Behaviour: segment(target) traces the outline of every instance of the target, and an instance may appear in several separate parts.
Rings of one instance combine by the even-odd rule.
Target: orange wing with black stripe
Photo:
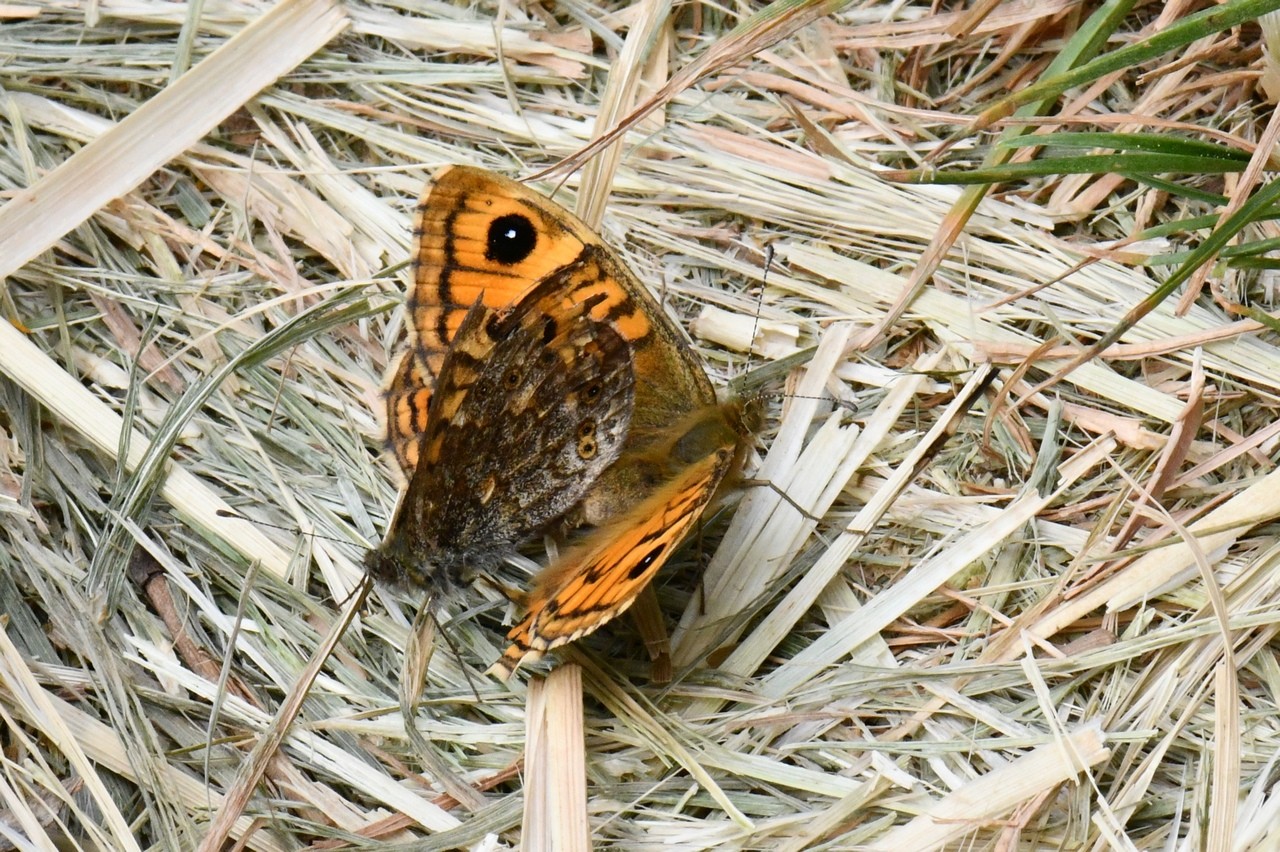
[[[415,227],[414,285],[409,295],[410,341],[402,358],[388,373],[385,414],[388,441],[406,478],[410,478],[418,463],[420,438],[426,429],[430,400],[446,355],[467,313],[477,304],[503,315],[520,304],[539,283],[562,275],[578,289],[565,299],[586,300],[602,294],[593,304],[592,319],[609,324],[630,345],[638,374],[650,376],[655,390],[639,389],[638,407],[657,420],[672,421],[691,408],[714,402],[714,394],[703,371],[645,287],[589,227],[558,204],[516,181],[474,167],[450,166],[435,173],[418,206]],[[595,281],[583,282],[585,274],[595,275]]]
[[[559,206],[513,181],[485,171],[463,166],[452,166],[439,170],[425,189],[417,209],[415,227],[414,285],[409,295],[410,345],[393,371],[386,400],[388,439],[407,478],[418,463],[418,438],[425,431],[430,399],[446,353],[466,315],[476,303],[500,313],[518,303],[537,283],[577,259],[586,245],[600,242],[581,222],[566,221]]]
[[[512,644],[488,671],[503,680],[508,679],[524,661],[534,661],[546,651],[587,636],[626,610],[697,522],[734,460],[734,448],[725,446],[692,465],[625,516],[593,533],[589,538],[535,578],[533,591],[528,595],[526,616],[507,633]]]

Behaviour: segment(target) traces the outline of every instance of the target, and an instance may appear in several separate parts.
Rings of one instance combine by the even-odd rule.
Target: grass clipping
[[[1274,140],[1265,2],[1224,2],[1210,18],[1080,20],[1067,4],[1008,4],[940,15],[927,3],[853,9],[785,3],[744,22],[710,6],[623,5],[426,7],[413,15],[374,5],[285,0],[271,7],[151,3],[0,7],[0,190],[0,517],[0,848],[331,849],[413,841],[415,848],[810,849],[1269,848],[1276,713],[1280,474],[1274,469],[1280,354],[1264,313],[1271,287],[1267,215],[1239,230],[1215,266],[1185,270],[1182,302],[1143,303],[1207,230],[1248,212]],[[361,557],[383,534],[399,488],[375,418],[382,375],[403,340],[412,205],[432,169],[459,161],[524,178],[627,121],[631,130],[582,172],[539,186],[592,219],[686,329],[718,385],[807,349],[803,365],[774,377],[768,425],[748,466],[752,481],[659,574],[655,595],[671,633],[672,682],[652,683],[643,641],[625,618],[504,685],[481,675],[505,645],[506,599],[481,582],[424,629],[419,596],[376,587],[361,607]],[[1002,172],[1000,194],[939,183],[970,168],[1026,165],[959,127],[981,112],[1007,138],[1092,123],[1088,130],[1208,140],[1241,157],[1241,168],[1133,179],[1135,164]],[[1042,391],[1031,392],[1089,342],[1129,323],[1116,344]],[[1133,63],[1056,78],[1116,42]],[[1024,88],[1025,75],[1041,75],[1025,113],[1000,97]],[[948,138],[947,169],[929,159]]]

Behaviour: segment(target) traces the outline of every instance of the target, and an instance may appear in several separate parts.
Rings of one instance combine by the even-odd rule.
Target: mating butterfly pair
[[[453,166],[436,173],[418,208],[414,288],[408,303],[412,329],[407,350],[390,372],[386,413],[388,439],[409,484],[382,546],[365,560],[368,570],[382,581],[440,589],[493,566],[519,544],[556,522],[595,528],[536,577],[524,601],[527,614],[509,631],[510,646],[491,670],[505,680],[525,661],[592,632],[628,608],[700,517],[728,473],[739,465],[760,420],[756,406],[740,399],[719,403],[703,368],[649,292],[591,229],[562,207],[515,182],[476,168]]]

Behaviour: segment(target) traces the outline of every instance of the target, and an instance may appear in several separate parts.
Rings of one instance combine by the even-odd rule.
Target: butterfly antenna
[[[431,742],[418,730],[415,721],[436,637],[443,637],[449,648],[453,646],[435,614],[436,595],[429,593],[415,617],[410,641],[406,649],[399,696],[405,732],[427,771],[449,796],[473,813],[483,807],[485,801],[464,779],[460,778]]]
[[[238,519],[262,527],[272,528],[291,533],[298,536],[324,540],[347,545],[352,545],[368,550],[373,550],[374,548],[343,538],[312,532],[307,532],[296,526],[287,526],[250,518],[233,510],[220,508],[215,511],[216,516]]]
[[[752,331],[749,339],[747,352],[749,360],[753,352],[762,317],[763,301],[768,275],[774,259],[774,248],[772,243],[765,245],[764,254],[764,268],[762,274],[760,293],[756,303]]]
[[[465,664],[460,650],[449,633],[438,620],[433,611],[429,615],[435,622],[437,635],[441,637],[455,658],[477,703],[481,702],[478,686],[474,678],[470,667]]]
[[[477,702],[481,700],[476,682],[470,669],[465,665],[459,648],[439,621],[435,614],[432,600],[428,598],[423,605],[426,611],[425,617],[430,618],[434,626],[434,634],[440,636],[457,661],[467,680],[470,689]],[[375,549],[346,539],[315,533],[308,533],[295,526],[290,527],[269,522],[251,519],[241,513],[228,509],[219,509],[215,511],[218,516],[239,519],[253,524],[277,529],[302,536],[308,536],[342,544],[354,545],[371,551]],[[374,580],[371,575],[365,574],[361,583],[352,589],[339,605],[345,605],[354,595],[367,596],[372,590]]]

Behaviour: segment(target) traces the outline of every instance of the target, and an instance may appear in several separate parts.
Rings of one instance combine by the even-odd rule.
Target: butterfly
[[[516,181],[474,167],[452,166],[435,173],[417,209],[414,284],[407,303],[411,330],[406,350],[389,371],[384,410],[388,443],[408,483],[382,545],[365,560],[368,571],[379,580],[441,592],[488,571],[525,540],[555,525],[591,528],[535,578],[523,601],[525,615],[507,634],[511,645],[489,671],[505,680],[523,663],[592,632],[628,608],[702,515],[731,473],[739,469],[761,420],[758,402],[740,397],[720,402],[701,364],[674,323],[614,251],[572,213]]]

